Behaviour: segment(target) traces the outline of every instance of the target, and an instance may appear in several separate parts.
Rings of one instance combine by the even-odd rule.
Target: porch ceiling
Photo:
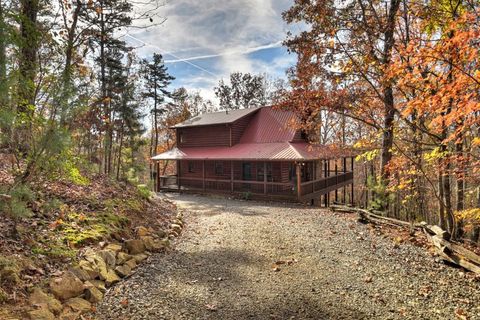
[[[176,148],[152,157],[152,160],[246,160],[303,161],[322,159],[330,159],[352,155],[348,151],[326,146],[313,145],[306,143],[278,142],[280,143],[243,143],[237,144],[232,147],[210,147]]]

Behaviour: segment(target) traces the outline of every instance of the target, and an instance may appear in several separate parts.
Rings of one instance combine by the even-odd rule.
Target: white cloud
[[[276,77],[283,75],[283,70],[293,62],[293,56],[273,56],[270,61],[251,58],[253,53],[279,47],[286,36],[286,24],[282,21],[281,13],[293,4],[293,0],[170,0],[165,6],[160,9],[159,14],[167,19],[162,25],[145,30],[138,30],[130,31],[131,35],[143,42],[148,44],[138,50],[141,56],[149,56],[154,52],[160,52],[165,56],[169,69],[178,71],[181,76],[177,76],[176,84],[184,86],[188,89],[199,90],[210,98],[214,97],[213,88],[221,78],[227,78],[231,72],[238,71],[243,72],[266,73]],[[279,53],[278,49],[271,51]],[[192,70],[190,74],[185,70]],[[137,45],[140,43],[131,40]]]
[[[183,58],[179,58],[171,60],[165,60],[166,64],[172,63],[201,60],[219,57],[230,55],[243,55],[248,54],[267,49],[276,48],[282,46],[282,41],[278,41],[273,43],[258,46],[250,48],[239,48],[236,50],[228,50],[216,54],[204,55],[194,56]],[[190,51],[188,50],[182,50],[185,51]]]

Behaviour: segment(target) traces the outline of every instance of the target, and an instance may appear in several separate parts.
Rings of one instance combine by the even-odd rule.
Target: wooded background
[[[363,181],[357,192],[357,204],[384,211],[389,215],[411,221],[426,220],[450,231],[455,238],[464,238],[466,231],[475,243],[479,238],[480,198],[479,134],[480,86],[479,54],[480,18],[478,1],[451,0],[418,1],[414,0],[365,1],[297,1],[283,16],[288,23],[306,23],[308,30],[288,37],[285,44],[298,55],[298,63],[290,72],[291,89],[283,102],[284,107],[293,109],[304,119],[304,128],[323,143],[325,135],[335,139],[338,145],[352,145],[358,149],[357,161]]]
[[[296,112],[302,120],[302,126],[313,142],[357,149],[356,204],[383,211],[389,215],[409,221],[425,220],[450,231],[456,239],[467,238],[477,243],[480,233],[480,137],[479,133],[480,91],[479,51],[480,28],[479,2],[475,0],[372,0],[326,1],[296,0],[283,16],[286,23],[304,26],[301,32],[286,35],[285,46],[298,57],[296,65],[288,71],[288,81],[269,79],[267,75],[233,73],[228,81],[221,79],[214,91],[218,98],[219,105],[183,88],[171,89],[172,77],[165,66],[160,52],[141,60],[123,38],[129,28],[147,28],[165,22],[158,14],[162,3],[153,0],[145,3],[143,11],[133,10],[136,1],[114,0],[62,0],[54,1],[34,0],[0,1],[0,148],[14,175],[14,181],[0,186],[4,198],[19,197],[17,210],[10,202],[8,211],[22,213],[23,198],[29,182],[40,177],[51,179],[68,179],[74,183],[83,183],[84,172],[102,173],[114,179],[149,184],[155,173],[149,157],[174,147],[174,133],[169,127],[194,115],[218,109],[231,109],[273,104]]]

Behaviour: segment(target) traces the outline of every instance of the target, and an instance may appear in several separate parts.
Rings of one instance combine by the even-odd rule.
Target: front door
[[[243,162],[245,163],[242,163],[242,179],[246,181],[248,181],[252,179],[251,170],[251,163],[247,162]]]

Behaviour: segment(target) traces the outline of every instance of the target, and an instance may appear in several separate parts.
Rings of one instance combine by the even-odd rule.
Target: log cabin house
[[[159,172],[158,161],[176,161],[176,175],[156,176],[156,190],[188,192],[234,194],[250,198],[289,200],[328,205],[332,199],[338,202],[353,202],[353,157],[344,152],[309,143],[301,130],[296,130],[292,124],[297,120],[292,112],[277,110],[270,107],[253,108],[204,114],[192,118],[173,127],[176,131],[177,146],[166,152],[155,156],[151,159],[157,162],[157,172]]]

